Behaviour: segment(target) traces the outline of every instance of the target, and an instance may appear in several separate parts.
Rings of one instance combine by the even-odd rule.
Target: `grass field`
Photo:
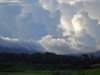
[[[11,72],[13,73],[9,72],[1,72],[0,75],[51,75],[51,73],[44,72],[40,73],[41,72],[37,73],[27,72]]]
[[[95,67],[95,69],[81,70],[82,69],[77,70],[73,69],[74,70],[70,69],[69,69],[66,67],[63,66],[69,66],[67,65],[41,65],[27,64],[0,64],[0,75],[53,75],[54,72],[59,71],[62,73],[68,73],[74,75],[100,75],[100,68],[98,68],[98,65],[91,65]],[[64,68],[61,68],[62,67]],[[64,70],[61,70],[62,69]]]
[[[53,75],[51,74],[55,71],[39,71],[35,72],[0,72],[0,75]],[[69,73],[73,75],[100,75],[100,68],[95,69],[85,70],[84,70],[84,74],[78,73],[83,71],[83,70],[81,71],[82,70],[78,71],[73,71],[69,70],[63,71],[60,72],[65,72]]]

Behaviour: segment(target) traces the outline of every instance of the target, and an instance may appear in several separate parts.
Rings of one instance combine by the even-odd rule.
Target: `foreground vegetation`
[[[96,69],[83,70],[77,70],[79,71],[68,70],[64,71],[64,70],[59,72],[63,73],[61,74],[70,75],[100,75],[100,68],[98,68]],[[0,72],[0,75],[55,75],[53,74],[57,71],[38,71],[34,72]],[[58,75],[59,75],[59,74],[58,73]]]
[[[13,53],[0,53],[0,63],[5,63],[20,64],[18,63],[26,64],[24,63],[30,64],[45,64],[43,65],[47,64],[56,65],[58,66],[61,65],[64,67],[59,66],[61,67],[60,70],[67,69],[73,69],[80,68],[80,67],[84,69],[88,69],[92,67],[89,65],[99,64],[100,62],[100,56],[95,56],[91,54],[90,55],[84,54],[79,56],[69,55],[58,55],[53,53],[49,53],[47,52],[45,53],[39,53],[29,54],[21,53],[23,54]],[[63,65],[66,64],[67,64],[67,66]],[[41,65],[40,66],[39,70],[40,68],[41,70]]]
[[[41,54],[43,53],[28,54],[24,54],[10,53],[1,53],[0,56],[0,75],[100,75],[100,56],[86,55],[86,54],[78,56],[68,55],[57,55],[53,53],[45,53]]]
[[[44,64],[46,65],[37,64],[39,65],[35,64],[11,64],[5,63],[4,65],[4,63],[0,65],[0,67],[3,66],[2,71],[1,69],[0,71],[1,71],[0,74],[1,75],[100,75],[100,67],[99,69],[100,65],[98,64],[94,65],[90,65],[95,68],[93,69],[84,69],[80,68],[76,69],[66,69],[60,70],[60,67],[68,66],[66,64],[60,65],[48,65]],[[41,67],[42,67],[42,69],[38,69]]]

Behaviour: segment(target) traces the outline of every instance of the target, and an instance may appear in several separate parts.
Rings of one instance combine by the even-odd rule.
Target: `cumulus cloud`
[[[71,5],[67,3],[65,4],[66,3],[62,4],[61,3],[60,11],[61,13],[60,24],[61,25],[57,26],[63,30],[63,36],[69,35],[73,32],[74,28],[71,21],[72,20],[74,15],[79,11],[83,10],[83,3],[81,2],[79,2],[73,5]],[[70,10],[70,11],[69,12],[69,10]]]
[[[49,1],[45,0],[41,0],[39,1],[43,8],[52,12],[54,12],[56,9],[57,11],[58,5],[59,4],[58,1],[54,0],[47,0]],[[51,7],[51,5],[52,5],[52,6]]]
[[[100,1],[96,0],[20,0],[22,2],[18,2],[20,1],[18,0],[5,0],[3,4],[3,0],[0,0],[1,5],[2,4],[0,8],[0,35],[5,36],[2,38],[1,39],[5,44],[9,44],[9,43],[6,42],[15,42],[11,44],[17,43],[22,46],[23,45],[21,44],[26,43],[23,46],[28,47],[26,46],[32,45],[30,46],[31,48],[34,44],[35,45],[40,48],[40,46],[46,50],[46,51],[53,52],[60,54],[64,54],[82,52],[92,52],[98,50],[100,45],[100,39],[99,41],[100,36],[99,29],[100,29],[100,25],[99,10],[98,11],[99,7]],[[22,40],[19,39],[18,38],[25,39],[34,39],[34,42],[33,40],[29,41],[30,40]],[[8,5],[12,3],[14,3],[14,5]],[[10,38],[17,38],[17,39],[11,39]],[[11,37],[9,38],[3,38],[5,37],[9,37]],[[20,40],[23,43],[20,43],[19,44]],[[0,44],[3,45],[3,44],[4,43]]]
[[[87,30],[83,30],[80,36],[77,35],[73,37],[71,37],[67,40],[69,40],[70,47],[73,49],[77,50],[81,52],[92,52],[97,50],[97,46],[95,38],[94,38],[85,31]]]
[[[93,0],[95,1],[85,2],[84,1],[84,6],[85,10],[89,13],[89,17],[91,17],[93,19],[98,19],[98,20],[100,24],[100,17],[99,13],[100,13],[99,9],[100,5],[100,1],[98,0]]]
[[[99,33],[100,35],[99,30],[100,26],[98,22],[98,20],[91,19],[88,14],[87,12],[83,11],[81,12],[80,12],[75,15],[76,19],[74,20],[80,25],[82,26],[78,26],[81,28],[86,30],[88,34],[89,34],[93,37],[99,42],[99,36],[100,38]],[[80,15],[80,17],[78,17],[76,16]]]
[[[89,17],[88,12],[85,11],[84,7],[84,3],[89,1],[89,0],[87,1],[83,0],[85,1],[79,0],[74,1],[72,0],[73,1],[69,0],[70,1],[66,0],[62,1],[62,2],[59,0],[61,2],[56,6],[55,10],[53,9],[54,11],[59,10],[61,15],[59,19],[60,19],[60,23],[57,25],[58,29],[61,29],[62,31],[61,30],[62,34],[62,39],[66,40],[65,36],[66,37],[67,35],[67,39],[70,46],[69,45],[70,49],[69,47],[70,52],[72,47],[73,50],[78,50],[82,52],[89,52],[97,50],[97,38],[95,37],[99,37],[98,34],[99,36],[98,29],[99,31],[99,26],[97,20],[94,20]],[[43,7],[43,2],[42,4],[43,8],[46,10],[50,11],[51,14],[52,12],[53,11],[49,10],[49,6],[46,6],[45,2]],[[44,37],[44,39],[42,37],[42,41],[43,40],[47,38],[48,37]],[[69,2],[74,2],[73,4]],[[43,44],[47,47],[46,45],[48,44]],[[46,3],[48,4],[49,3],[50,5],[50,2]],[[66,3],[63,2],[66,1]],[[41,0],[44,1],[46,0]],[[51,48],[53,49],[52,46]],[[66,47],[65,49],[67,49]],[[53,38],[52,39],[53,41]]]
[[[5,37],[17,38],[30,39],[39,39],[43,36],[46,35],[45,26],[40,23],[36,23],[36,19],[35,19],[35,23],[32,16],[34,14],[34,17],[36,18],[34,13],[33,13],[29,12],[28,12],[27,8],[29,7],[31,8],[31,5],[27,6],[22,6],[22,4],[15,3],[17,4],[13,5],[8,5],[11,3],[5,3],[7,4],[1,3],[0,12],[1,10],[0,15],[0,34]],[[40,14],[40,11],[42,11],[38,9],[35,13],[37,13],[36,15]],[[33,3],[34,9],[34,11],[35,11],[37,4],[36,7]],[[42,34],[38,34],[38,36],[36,34],[40,32],[42,32]],[[26,2],[28,1],[26,0],[27,1],[22,3],[25,4],[26,4]],[[25,7],[27,7],[25,11],[24,10]],[[39,19],[40,16],[39,15],[38,18]],[[31,3],[30,1],[28,4]],[[27,11],[27,13],[24,12]],[[38,37],[39,35],[41,37]],[[33,9],[29,9],[32,10],[33,10]],[[38,12],[39,10],[39,13],[36,12]],[[42,14],[41,16],[42,17]],[[39,28],[40,27],[42,28]],[[36,28],[38,29],[35,29]]]
[[[53,52],[59,54],[67,54],[76,53],[76,51],[72,50],[69,46],[69,42],[64,39],[56,38],[55,39],[50,35],[48,35],[44,37],[40,40],[39,39],[40,44],[44,47],[47,52]]]

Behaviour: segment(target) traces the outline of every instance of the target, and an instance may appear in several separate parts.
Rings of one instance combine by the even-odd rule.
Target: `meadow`
[[[0,75],[53,75],[53,72],[55,71],[40,71],[36,72],[0,72]],[[100,68],[98,68],[96,69],[84,70],[84,74],[83,73],[79,73],[80,71],[72,71],[70,70],[62,71],[60,72],[64,72],[67,73],[65,72],[72,74],[70,75],[100,75]],[[81,71],[81,72],[82,72],[83,71]]]
[[[23,64],[18,65],[20,64],[15,64],[12,66],[5,65],[7,66],[1,70],[0,71],[1,71],[0,74],[1,75],[54,75],[55,72],[58,71],[62,73],[64,73],[74,75],[100,75],[100,68],[88,69],[85,70],[81,69],[75,69],[77,70],[73,69],[71,69],[67,70],[69,69],[62,70],[58,69],[60,70],[55,69],[58,67],[57,66],[51,65],[40,65],[26,64],[21,65]],[[38,69],[41,67],[43,67],[43,69]],[[54,69],[50,68],[53,67]]]

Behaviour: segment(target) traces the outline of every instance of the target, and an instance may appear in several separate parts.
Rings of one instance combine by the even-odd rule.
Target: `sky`
[[[24,47],[30,49],[35,48],[39,51],[49,52],[53,52],[59,54],[68,54],[79,53],[90,52],[94,52],[100,49],[100,9],[99,11],[100,5],[100,0],[0,0],[0,46],[9,47]]]

